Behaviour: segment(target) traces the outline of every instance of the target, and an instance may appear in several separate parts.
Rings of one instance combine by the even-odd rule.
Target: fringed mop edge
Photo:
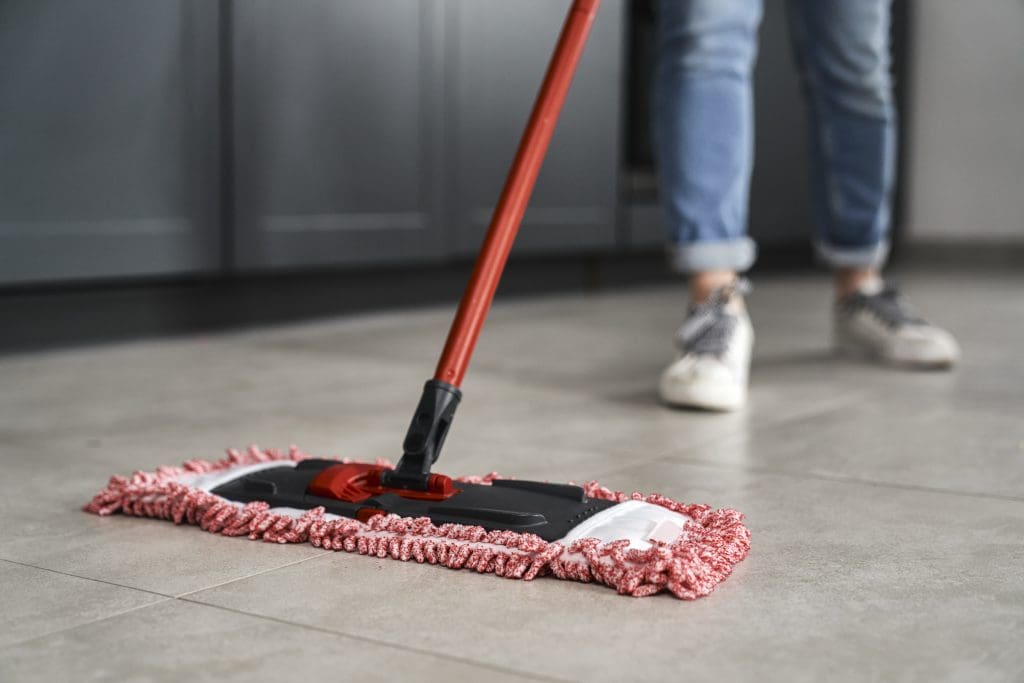
[[[741,513],[731,509],[711,509],[708,505],[680,503],[662,495],[616,492],[591,481],[583,485],[588,497],[615,501],[638,500],[668,508],[691,518],[679,540],[670,544],[657,542],[648,550],[628,549],[628,541],[603,542],[584,538],[566,547],[531,534],[486,530],[481,527],[452,524],[433,525],[428,518],[405,518],[394,515],[377,515],[364,522],[346,518],[326,520],[324,507],[313,508],[299,518],[270,512],[268,503],[254,502],[242,506],[179,481],[182,475],[210,473],[270,461],[298,461],[311,457],[294,446],[287,452],[253,446],[245,451],[232,450],[220,461],[191,460],[178,467],[160,467],[154,472],[137,471],[130,477],[115,476],[83,509],[102,516],[118,513],[191,524],[211,533],[279,543],[310,543],[315,547],[407,561],[442,565],[452,569],[469,569],[502,577],[529,580],[544,574],[575,581],[604,583],[624,595],[649,596],[665,590],[682,599],[693,599],[708,595],[750,551],[750,535]],[[461,477],[462,482],[488,484],[498,476],[493,473],[480,477]]]

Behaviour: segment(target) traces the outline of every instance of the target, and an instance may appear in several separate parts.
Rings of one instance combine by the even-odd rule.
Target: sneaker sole
[[[663,402],[668,405],[675,408],[697,409],[715,412],[731,412],[742,408],[746,402],[746,393],[740,389],[731,387],[703,386],[699,385],[682,387],[673,387],[662,385],[660,389],[660,395]]]
[[[900,359],[885,355],[860,346],[853,342],[847,341],[837,341],[834,346],[837,355],[842,357],[869,361],[874,363],[907,370],[934,371],[948,370],[957,364],[957,358],[952,358],[929,360]]]

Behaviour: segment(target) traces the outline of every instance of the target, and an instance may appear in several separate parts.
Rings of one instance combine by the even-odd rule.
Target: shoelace
[[[843,304],[849,311],[864,310],[889,327],[896,328],[906,325],[919,324],[924,324],[925,321],[911,312],[902,299],[896,286],[887,284],[879,293],[868,295],[859,292],[852,295],[845,300]]]
[[[728,346],[738,321],[737,316],[725,309],[734,294],[746,295],[751,289],[749,281],[742,277],[730,284],[713,290],[707,300],[690,308],[686,318],[676,334],[677,345],[685,352],[721,357],[728,350]]]

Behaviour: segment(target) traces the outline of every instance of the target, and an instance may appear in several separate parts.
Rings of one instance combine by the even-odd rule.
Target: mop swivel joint
[[[424,491],[429,490],[430,469],[437,460],[461,397],[461,391],[456,387],[440,380],[432,379],[425,383],[423,391],[403,443],[403,454],[396,468],[382,473],[382,484],[394,488]]]

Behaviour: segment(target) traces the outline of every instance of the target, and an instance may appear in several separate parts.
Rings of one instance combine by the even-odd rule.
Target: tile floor
[[[965,363],[954,373],[900,373],[833,359],[828,352],[828,282],[819,276],[761,278],[751,302],[758,339],[749,409],[731,416],[677,412],[658,405],[652,388],[682,308],[676,286],[518,300],[496,306],[465,388],[466,398],[441,464],[452,475],[497,470],[522,477],[558,480],[597,478],[618,488],[652,490],[745,511],[754,536],[751,555],[712,597],[688,604],[666,597],[624,599],[605,588],[543,579],[526,583],[377,559],[223,538],[158,521],[86,515],[78,510],[112,473],[217,455],[225,445],[301,445],[312,452],[365,458],[394,457],[422,380],[429,375],[451,313],[446,307],[215,335],[0,357],[0,680],[586,680],[1024,680],[1024,289],[1024,276],[917,273],[903,278],[919,309],[955,329],[965,348]]]

